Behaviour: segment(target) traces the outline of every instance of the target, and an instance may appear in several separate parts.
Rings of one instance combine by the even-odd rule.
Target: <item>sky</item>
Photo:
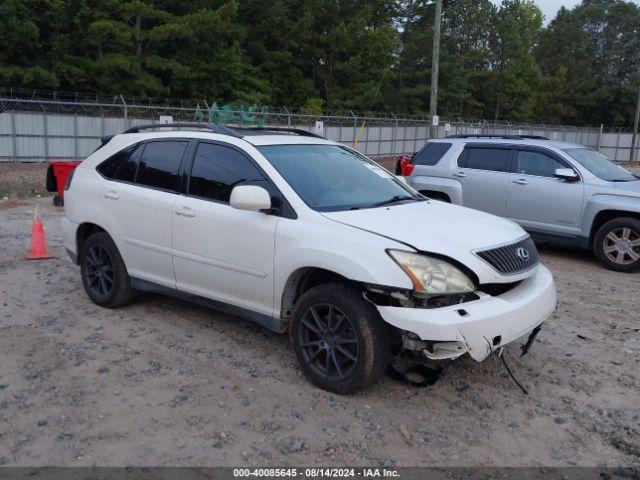
[[[561,6],[565,6],[566,8],[570,9],[580,3],[580,0],[535,0],[535,2],[540,8],[544,16],[544,24],[546,25],[555,17],[557,12]]]

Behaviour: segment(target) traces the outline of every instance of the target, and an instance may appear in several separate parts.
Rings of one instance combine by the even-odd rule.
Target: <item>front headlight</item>
[[[473,292],[475,289],[473,282],[463,273],[457,268],[447,261],[425,255],[399,250],[387,250],[388,253],[410,278],[413,284],[416,292],[431,295],[437,295],[460,294]]]

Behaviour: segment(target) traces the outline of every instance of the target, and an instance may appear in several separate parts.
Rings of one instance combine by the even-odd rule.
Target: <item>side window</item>
[[[516,173],[526,175],[530,175],[548,177],[553,177],[556,169],[567,168],[566,166],[559,161],[545,154],[532,151],[519,151],[518,153],[516,169]]]
[[[146,143],[140,160],[136,177],[136,184],[139,184],[161,189],[170,190],[178,190],[179,182],[179,170],[182,158],[187,148],[188,142],[184,141],[154,141]]]
[[[458,167],[465,168],[503,172],[509,172],[509,163],[511,154],[511,150],[507,149],[483,148],[465,148],[458,161]]]
[[[437,164],[444,155],[450,148],[452,144],[451,143],[437,142],[428,142],[426,146],[415,155],[412,162],[415,165],[421,165],[432,166]]]
[[[129,182],[133,182],[135,178],[137,165],[145,145],[138,145],[130,147],[119,152],[109,158],[98,165],[97,169],[100,174],[109,179]]]
[[[224,202],[229,202],[231,191],[236,185],[250,183],[257,183],[265,187],[267,182],[261,173],[245,155],[232,148],[217,144],[199,143],[196,153],[190,177],[188,190],[189,194]]]

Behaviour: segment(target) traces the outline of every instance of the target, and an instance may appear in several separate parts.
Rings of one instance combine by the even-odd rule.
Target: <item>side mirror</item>
[[[396,175],[396,178],[402,182],[403,184],[408,185],[409,185],[405,176],[400,175]]]
[[[555,169],[554,176],[563,180],[570,182],[577,181],[579,178],[578,174],[574,170],[570,168],[563,168],[559,169]]]
[[[252,185],[241,185],[233,188],[230,197],[230,205],[236,209],[248,211],[256,211],[269,210],[271,207],[271,199],[269,193],[263,187]]]

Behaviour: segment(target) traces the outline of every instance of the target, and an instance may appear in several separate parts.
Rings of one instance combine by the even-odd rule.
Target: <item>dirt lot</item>
[[[520,360],[517,345],[507,349],[513,370],[531,391],[525,397],[507,376],[496,355],[479,364],[465,357],[449,364],[439,382],[425,390],[408,387],[388,378],[363,393],[345,398],[314,389],[302,376],[284,338],[246,321],[168,298],[147,295],[131,306],[113,312],[93,305],[82,290],[78,269],[69,262],[62,247],[59,223],[62,212],[43,198],[42,215],[53,260],[30,262],[23,259],[29,245],[33,200],[0,204],[0,465],[320,465],[559,466],[563,465],[640,466],[640,316],[638,305],[640,274],[625,275],[602,270],[590,255],[567,250],[542,248],[542,259],[556,275],[560,304],[529,354]]]
[[[523,396],[507,378],[496,356],[479,365],[465,358],[450,364],[439,382],[429,389],[411,389],[388,379],[362,394],[344,398],[317,390],[302,378],[284,339],[246,321],[161,297],[145,297],[130,307],[113,312],[91,305],[81,288],[78,271],[64,256],[58,222],[62,212],[45,204],[42,211],[50,245],[57,259],[33,263],[22,260],[28,245],[32,206],[0,208],[0,464],[117,465],[317,464],[472,465],[638,465],[640,452],[639,357],[638,275],[621,275],[603,270],[588,256],[562,250],[543,250],[543,260],[556,274],[561,302],[557,313],[549,322],[529,355],[517,360],[517,346],[509,349],[514,370],[530,388],[530,397]],[[403,424],[413,437],[408,443],[401,431]]]
[[[47,164],[37,163],[0,163],[0,201],[6,197],[12,198],[37,195],[38,194],[47,194],[45,184]]]

